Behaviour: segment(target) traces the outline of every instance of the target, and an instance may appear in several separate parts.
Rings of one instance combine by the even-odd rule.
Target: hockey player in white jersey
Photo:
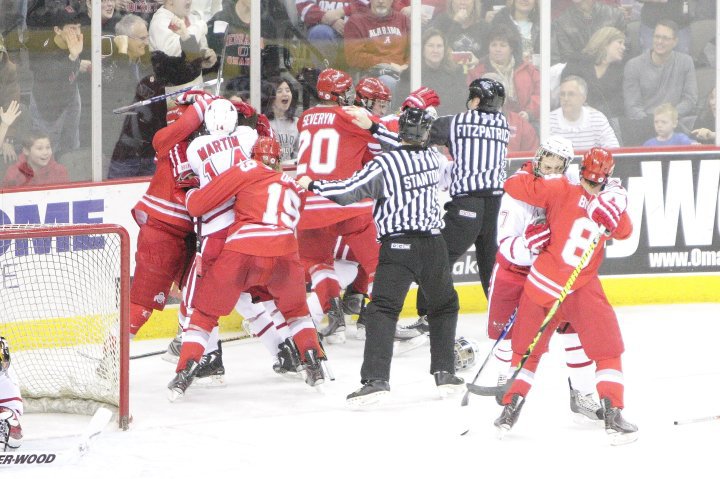
[[[5,451],[17,449],[21,444],[23,436],[21,426],[19,420],[23,413],[23,404],[17,380],[10,369],[10,353],[9,344],[5,337],[0,337],[0,451]]]
[[[497,231],[498,251],[491,279],[489,303],[487,332],[490,339],[497,340],[518,305],[525,281],[532,265],[539,252],[549,244],[550,230],[544,220],[545,211],[504,194],[501,201]],[[594,399],[595,385],[595,371],[593,362],[586,355],[577,334],[569,323],[562,323],[559,328],[566,352],[566,362],[569,368],[570,408],[575,413],[592,420],[602,420],[602,406]],[[523,167],[531,169],[536,176],[547,177],[564,174],[573,182],[579,182],[577,170],[567,170],[574,155],[572,143],[563,137],[555,135],[547,138],[539,147],[531,164]],[[498,344],[493,356],[498,385],[503,385],[511,374],[510,367],[512,356],[511,340],[512,328]]]

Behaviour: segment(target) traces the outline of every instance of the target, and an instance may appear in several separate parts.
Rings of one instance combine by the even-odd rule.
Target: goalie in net
[[[10,351],[8,342],[5,337],[0,337],[0,448],[4,451],[17,449],[21,445],[22,437],[22,429],[19,420],[23,413],[23,404],[17,380],[12,373],[10,369]]]

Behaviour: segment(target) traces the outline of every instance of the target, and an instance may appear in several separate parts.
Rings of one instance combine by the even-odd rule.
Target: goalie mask
[[[212,135],[228,135],[234,131],[238,122],[238,115],[237,110],[233,104],[228,100],[223,98],[212,101],[206,109],[204,119],[205,127],[208,133]]]
[[[404,109],[399,118],[399,129],[398,134],[401,140],[407,143],[414,145],[425,146],[428,139],[432,124],[437,117],[435,110],[431,107],[425,110],[417,108],[408,107]]]
[[[7,341],[4,337],[0,337],[0,372],[7,371],[10,365],[10,356],[9,345]]]
[[[473,340],[461,336],[455,340],[454,347],[454,356],[455,370],[458,371],[471,367],[476,363],[479,352],[478,344]]]

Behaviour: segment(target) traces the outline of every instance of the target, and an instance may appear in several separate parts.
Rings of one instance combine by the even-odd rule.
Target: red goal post
[[[41,225],[26,224],[22,225],[0,225],[0,334],[8,339],[11,350],[11,367],[19,381],[26,412],[66,412],[91,415],[101,406],[110,406],[117,411],[118,425],[127,430],[129,423],[129,328],[130,242],[128,233],[122,226],[109,224]]]

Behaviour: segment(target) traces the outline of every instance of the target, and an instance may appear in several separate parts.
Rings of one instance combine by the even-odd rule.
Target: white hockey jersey
[[[232,166],[250,158],[252,149],[258,137],[256,130],[246,126],[238,126],[234,132],[229,135],[203,135],[193,140],[188,147],[187,152],[188,161],[193,171],[200,179],[200,189],[207,185],[213,178],[227,170]],[[233,208],[236,199],[232,198],[202,216],[201,234],[205,236],[221,230],[229,226],[234,222],[235,216]]]

